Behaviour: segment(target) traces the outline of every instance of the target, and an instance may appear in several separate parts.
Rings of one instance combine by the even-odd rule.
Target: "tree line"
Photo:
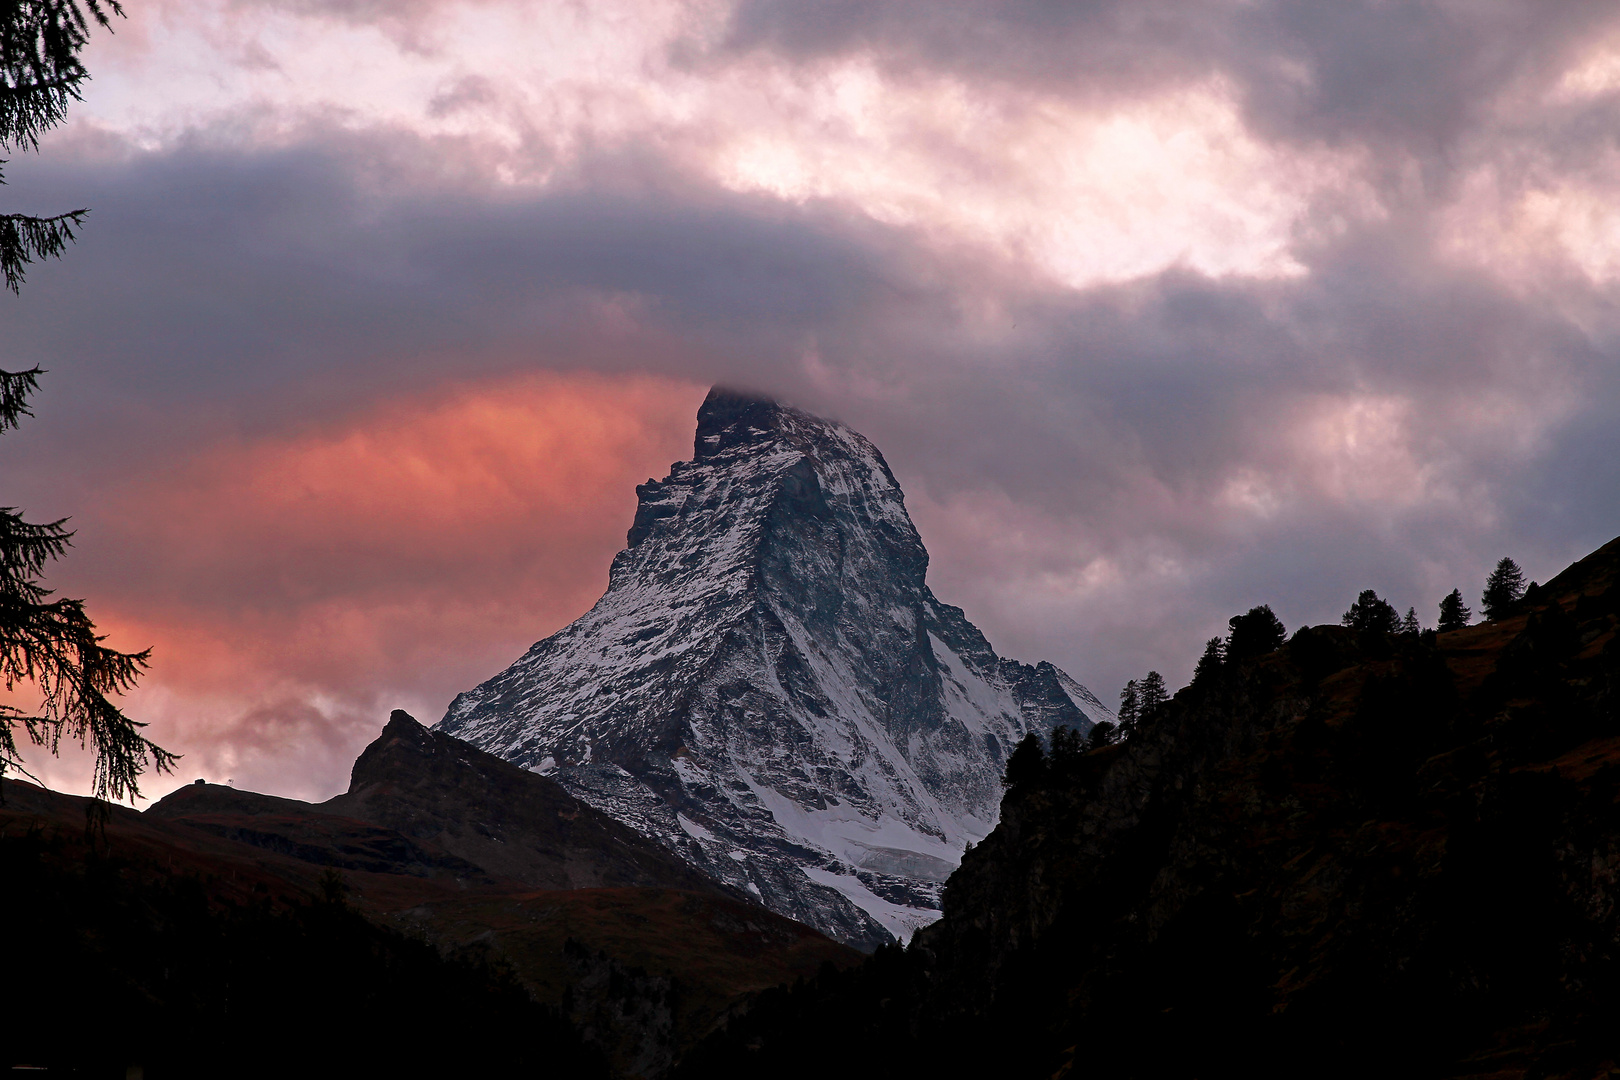
[[[1071,728],[1059,728],[1049,735],[1052,762],[1131,738],[1141,726],[1155,719],[1171,700],[1166,681],[1160,672],[1150,670],[1145,677],[1129,680],[1121,692],[1117,723],[1099,721],[1084,738]],[[1230,664],[1273,652],[1284,644],[1288,630],[1269,605],[1259,605],[1230,619],[1228,635],[1207,640],[1190,685],[1206,685]],[[1433,632],[1423,628],[1413,606],[1404,615],[1370,588],[1362,591],[1341,618],[1341,624],[1362,633],[1419,635],[1451,632],[1469,626],[1473,615],[1460,590],[1455,588],[1438,603],[1439,619]],[[1495,621],[1508,615],[1537,583],[1526,585],[1523,571],[1513,559],[1504,556],[1489,575],[1480,600],[1486,621]],[[1044,771],[1048,764],[1047,749],[1040,735],[1030,732],[1009,757],[1004,782],[1009,788]]]
[[[1396,609],[1371,589],[1363,591],[1341,618],[1342,624],[1358,631],[1381,633],[1420,633],[1423,629],[1413,607],[1403,616],[1399,615]],[[1489,576],[1481,597],[1482,610],[1486,621],[1496,621],[1511,613],[1528,592],[1523,571],[1512,558],[1502,557]],[[1468,627],[1473,615],[1459,589],[1454,589],[1439,602],[1436,632],[1445,633]],[[1537,587],[1532,582],[1528,588]]]

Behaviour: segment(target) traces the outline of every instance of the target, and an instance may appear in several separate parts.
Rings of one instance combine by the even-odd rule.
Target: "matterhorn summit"
[[[456,698],[437,728],[558,781],[577,797],[662,843],[710,876],[840,940],[869,948],[937,919],[941,887],[968,844],[984,837],[996,822],[1005,757],[1027,732],[1067,725],[1084,731],[1112,715],[1090,692],[1049,663],[1031,666],[1000,658],[959,609],[938,602],[925,582],[928,558],[894,478],[877,448],[851,429],[777,403],[716,388],[700,407],[693,461],[674,464],[665,480],[638,486],[639,506],[624,549],[613,560],[608,591],[588,613],[536,645],[505,671]]]

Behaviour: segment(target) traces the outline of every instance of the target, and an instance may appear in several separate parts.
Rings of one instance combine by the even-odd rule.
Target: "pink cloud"
[[[294,434],[206,447],[155,475],[97,495],[94,517],[75,522],[95,539],[73,554],[75,583],[86,583],[92,613],[116,645],[154,648],[152,670],[127,705],[160,744],[188,756],[181,771],[292,794],[326,796],[343,787],[349,762],[394,706],[408,707],[432,723],[453,695],[500,669],[533,642],[585,611],[605,586],[607,566],[634,514],[634,485],[690,453],[692,418],[704,388],[658,378],[544,374],[456,387],[441,396],[388,401],[342,422]],[[37,762],[53,783],[77,788],[85,762]],[[153,780],[147,793],[159,794],[175,781]]]

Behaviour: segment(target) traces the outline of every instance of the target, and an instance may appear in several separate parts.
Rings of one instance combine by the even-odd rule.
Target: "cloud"
[[[1214,274],[1279,275],[1300,271],[1288,250],[1291,236],[1324,201],[1355,216],[1377,212],[1358,148],[1272,146],[1246,128],[1239,85],[1211,67],[1202,78],[1162,82],[1102,101],[1062,85],[972,79],[949,67],[895,69],[889,53],[850,52],[806,65],[767,51],[714,48],[726,33],[725,5],[668,3],[524,6],[495,4],[410,6],[411,33],[433,45],[401,43],[369,5],[281,4],[155,10],[140,27],[153,44],[107,53],[112,77],[85,115],[152,148],[213,126],[259,145],[288,140],[313,121],[351,131],[385,126],[447,141],[444,154],[520,188],[568,181],[580,163],[610,148],[636,147],[720,187],[792,200],[832,199],[882,222],[928,231],[942,242],[988,246],[1072,285],[1120,280],[1178,265]],[[174,50],[189,58],[184,78],[171,69]]]
[[[1378,141],[1427,156],[1464,134],[1499,95],[1524,80],[1543,83],[1560,77],[1572,58],[1618,21],[1611,5],[1593,1],[1549,7],[1527,0],[1489,5],[1273,0],[1185,5],[1162,0],[1049,0],[992,6],[927,0],[802,4],[781,0],[742,0],[731,13],[724,45],[735,51],[770,51],[804,64],[861,53],[904,71],[954,72],[968,82],[1005,82],[1087,99],[1132,100],[1220,76],[1240,87],[1249,121],[1263,132],[1297,141]]]
[[[898,474],[931,553],[933,584],[1013,656],[1054,659],[1103,694],[1154,666],[1176,682],[1233,612],[1267,601],[1291,624],[1334,619],[1367,586],[1425,617],[1453,586],[1471,593],[1503,553],[1541,579],[1615,534],[1620,380],[1613,232],[1616,39],[1610,9],[1574,3],[1537,19],[1518,2],[1470,13],[1444,5],[815,5],[655,5],[633,26],[626,6],[414,6],[409,42],[366,5],[211,6],[209,36],[154,20],[112,73],[113,95],[14,174],[10,196],[93,205],[90,227],[65,261],[40,267],[6,317],[9,354],[52,368],[34,423],[6,436],[7,502],[76,519],[80,542],[58,578],[132,647],[154,643],[163,664],[139,704],[207,765],[279,790],[330,790],[381,714],[400,701],[427,714],[591,602],[622,539],[635,483],[687,452],[694,405],[710,381],[742,382],[850,422],[878,442]],[[195,71],[171,84],[144,73],[173,33],[197,44]],[[346,49],[367,74],[348,83],[332,57]],[[272,63],[241,70],[237,55],[255,42]]]
[[[634,511],[634,485],[690,453],[691,417],[706,388],[649,377],[535,374],[457,384],[438,394],[383,399],[353,414],[300,431],[197,445],[150,471],[101,477],[76,518],[78,545],[56,578],[64,590],[89,596],[98,625],[126,648],[153,647],[152,669],[129,703],[131,714],[152,721],[152,738],[188,757],[186,768],[267,785],[292,775],[301,793],[340,791],[350,762],[393,707],[407,706],[431,723],[458,692],[498,671],[538,639],[585,611],[605,586],[607,562],[620,547]]]

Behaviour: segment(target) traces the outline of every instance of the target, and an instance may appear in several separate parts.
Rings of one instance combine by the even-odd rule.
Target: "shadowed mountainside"
[[[371,869],[366,857],[373,853],[390,871],[445,876],[476,883],[498,878],[544,889],[663,887],[748,899],[713,882],[662,847],[570,795],[560,785],[442,733],[430,731],[397,709],[379,737],[356,759],[348,792],[316,805],[210,785],[184,786],[154,805],[147,813],[291,854],[306,839],[314,846],[297,857],[357,869]],[[317,836],[331,839],[323,854]]]
[[[1510,617],[1443,635],[1363,635],[1341,627],[1305,628],[1275,653],[1234,665],[1183,691],[1128,744],[1061,756],[1006,795],[999,827],[967,856],[945,890],[943,919],[905,950],[883,949],[864,966],[771,995],[688,1058],[682,1076],[813,1075],[854,1060],[854,1075],[965,1067],[1010,1076],[1388,1075],[1505,1077],[1606,1075],[1620,1056],[1620,807],[1620,540],[1533,591]],[[835,1051],[821,1035],[840,1031]]]
[[[95,909],[99,901],[86,865],[116,864],[115,878],[157,895],[182,889],[194,901],[184,917],[159,914],[142,934],[160,941],[162,928],[178,921],[174,932],[208,936],[199,910],[230,921],[244,911],[294,914],[335,890],[345,894],[345,909],[387,931],[430,943],[455,962],[502,972],[543,1007],[561,1009],[560,1031],[579,1030],[618,1076],[655,1076],[749,994],[833,966],[853,965],[860,954],[707,881],[659,847],[579,802],[551,782],[422,726],[398,712],[356,763],[350,792],[318,806],[199,782],[176,791],[143,814],[114,806],[102,838],[86,842],[84,801],[8,780],[0,813],[0,852],[13,853],[20,842],[54,845],[63,877],[53,888],[78,908]],[[160,948],[91,955],[85,977],[138,986],[169,978]],[[206,972],[188,993],[208,993]],[[252,951],[260,939],[248,934],[240,947]],[[464,1038],[483,1038],[472,1021]]]
[[[486,1075],[607,1077],[606,1065],[555,1006],[540,1006],[508,970],[469,950],[447,954],[364,915],[342,900],[342,887],[315,867],[113,807],[103,833],[86,831],[86,801],[6,780],[0,821],[0,916],[12,930],[7,947],[7,1014],[0,1066],[44,1070],[43,1075],[125,1078],[133,1067],[152,1080],[211,1077]]]

